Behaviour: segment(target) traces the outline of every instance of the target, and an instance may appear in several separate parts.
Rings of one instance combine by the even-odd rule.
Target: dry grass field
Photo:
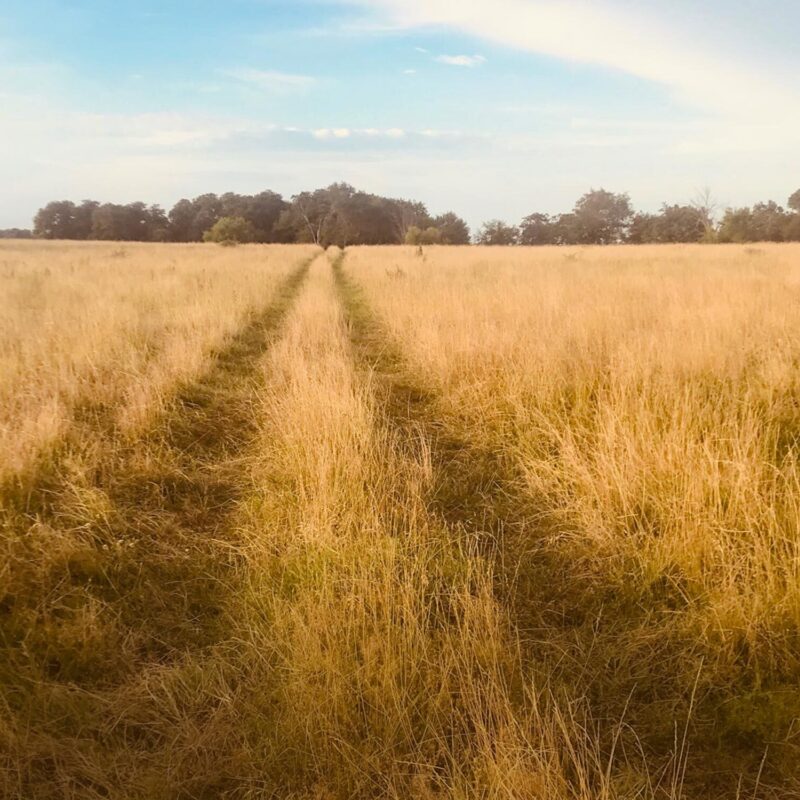
[[[578,248],[353,248],[325,253],[311,247],[123,245],[6,242],[0,246],[0,794],[10,798],[393,800],[699,800],[800,797],[800,245]]]

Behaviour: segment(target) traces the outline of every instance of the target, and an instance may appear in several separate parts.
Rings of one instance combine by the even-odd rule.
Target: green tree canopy
[[[411,245],[430,245],[442,243],[442,232],[437,228],[432,226],[422,230],[416,226],[413,226],[406,232],[405,243]]]
[[[526,246],[541,245],[548,245],[557,243],[558,233],[556,221],[548,215],[543,213],[533,213],[524,218],[520,226],[519,243]]]
[[[587,244],[611,244],[624,241],[629,226],[634,215],[629,196],[625,194],[615,194],[602,189],[589,191],[578,200],[573,211],[573,219],[576,243]]]
[[[203,234],[203,241],[221,244],[232,244],[247,243],[255,241],[257,233],[251,222],[243,217],[222,217],[214,225]]]
[[[477,235],[477,243],[481,245],[490,246],[506,246],[518,244],[519,235],[519,231],[517,227],[507,224],[500,220],[492,220],[483,224]]]
[[[789,213],[772,201],[765,203],[759,203],[751,208],[728,209],[725,213],[718,234],[719,241],[729,243],[740,243],[762,241],[771,241],[778,242],[796,239],[798,230],[796,219],[797,215]]]
[[[451,245],[466,245],[470,243],[470,229],[466,222],[461,218],[451,211],[431,219],[431,226],[437,229],[440,233],[442,244]]]

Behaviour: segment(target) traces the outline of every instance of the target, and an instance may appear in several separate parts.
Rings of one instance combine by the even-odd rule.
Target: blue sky
[[[515,221],[531,211],[564,211],[590,186],[629,192],[637,208],[654,209],[663,201],[684,202],[707,184],[722,204],[742,205],[770,197],[782,202],[800,185],[800,53],[800,5],[796,0],[599,0],[572,2],[545,0],[151,0],[0,1],[0,227],[28,225],[36,208],[51,199],[147,200],[169,207],[176,199],[209,191],[273,189],[287,195],[342,179],[369,191],[423,200],[433,212],[456,210],[474,226],[493,216]]]

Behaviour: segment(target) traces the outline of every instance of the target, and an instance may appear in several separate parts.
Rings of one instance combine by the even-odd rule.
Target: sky
[[[0,2],[0,227],[28,227],[37,208],[54,199],[153,202],[169,208],[177,199],[207,192],[275,190],[286,196],[341,180],[370,192],[425,201],[432,213],[454,210],[475,227],[491,217],[517,222],[529,212],[565,212],[590,187],[629,193],[636,208],[655,211],[663,202],[685,203],[708,185],[721,206],[739,206],[770,198],[782,203],[800,186],[800,1],[796,0],[446,0],[6,0]]]

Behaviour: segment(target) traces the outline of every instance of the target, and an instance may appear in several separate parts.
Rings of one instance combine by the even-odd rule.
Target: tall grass
[[[507,542],[506,566],[516,583],[516,615],[559,680],[590,699],[598,720],[626,717],[632,747],[638,740],[657,757],[674,758],[676,730],[691,715],[686,747],[689,774],[707,788],[743,775],[745,782],[760,779],[799,788],[800,632],[798,464],[800,349],[798,247],[679,247],[513,250],[428,249],[422,258],[410,249],[356,249],[347,263],[425,383],[439,387],[442,412],[453,429],[463,431],[509,460],[509,480],[523,483],[538,507],[537,532],[526,541]]]
[[[9,288],[4,329],[14,344],[3,367],[17,389],[0,396],[33,421],[47,403],[57,403],[55,427],[6,426],[3,469],[19,471],[15,442],[30,461],[76,429],[94,443],[63,448],[58,481],[29,488],[45,500],[1,507],[3,567],[0,571],[0,795],[17,798],[161,800],[189,798],[660,800],[797,797],[800,702],[797,475],[800,250],[791,246],[562,249],[358,248],[317,257],[307,278],[284,279],[313,249],[138,246],[78,245],[0,245],[0,277]],[[30,275],[38,275],[39,310],[27,303]],[[141,414],[129,403],[136,382],[143,383]]]
[[[24,798],[175,797],[173,773],[203,744],[203,714],[213,713],[216,700],[206,694],[227,666],[221,659],[206,659],[208,650],[227,636],[221,614],[235,580],[234,509],[247,490],[246,453],[256,425],[252,398],[258,387],[259,363],[304,273],[300,269],[314,249],[252,248],[251,297],[222,288],[237,282],[236,266],[215,276],[220,285],[192,289],[198,270],[187,258],[174,296],[164,293],[164,335],[173,355],[184,352],[188,359],[164,363],[163,387],[145,371],[131,375],[112,361],[105,365],[107,379],[79,403],[64,407],[64,428],[56,447],[37,453],[28,474],[14,473],[14,464],[2,463],[9,478],[0,494],[0,796]],[[128,382],[149,377],[156,391],[140,430],[122,427],[117,418]],[[220,323],[198,328],[204,316],[178,304],[179,296],[209,315],[221,300],[239,298],[238,306],[220,311]],[[104,334],[122,338],[110,343],[108,356],[125,351],[127,328],[109,326]],[[41,374],[42,385],[57,393],[62,376]],[[135,294],[137,271],[114,279]],[[77,287],[90,296],[93,286],[85,274]],[[167,248],[141,249],[152,261]],[[166,286],[157,276],[149,288],[155,293]],[[94,246],[77,247],[75,253],[97,254]],[[203,257],[198,248],[173,251]],[[191,729],[179,729],[178,719],[190,719]],[[86,388],[75,372],[76,393]],[[58,308],[58,293],[46,300]]]
[[[196,375],[204,366],[213,347],[221,345],[253,309],[265,305],[278,280],[296,263],[298,250],[290,247],[247,247],[234,250],[196,246],[5,241],[0,246],[0,481],[30,465],[31,460],[58,441],[78,413],[110,409],[110,423],[131,434],[141,430],[168,398],[171,387]]]
[[[515,635],[493,593],[492,566],[464,530],[449,529],[428,512],[424,499],[432,476],[422,442],[412,451],[390,426],[371,386],[371,375],[355,373],[341,314],[332,290],[330,270],[319,260],[284,338],[269,356],[261,476],[247,510],[245,526],[247,575],[246,606],[233,610],[251,657],[258,656],[264,676],[245,715],[255,769],[278,796],[342,798],[605,797],[610,793],[590,738],[574,718],[540,706],[541,687],[522,671]]]

